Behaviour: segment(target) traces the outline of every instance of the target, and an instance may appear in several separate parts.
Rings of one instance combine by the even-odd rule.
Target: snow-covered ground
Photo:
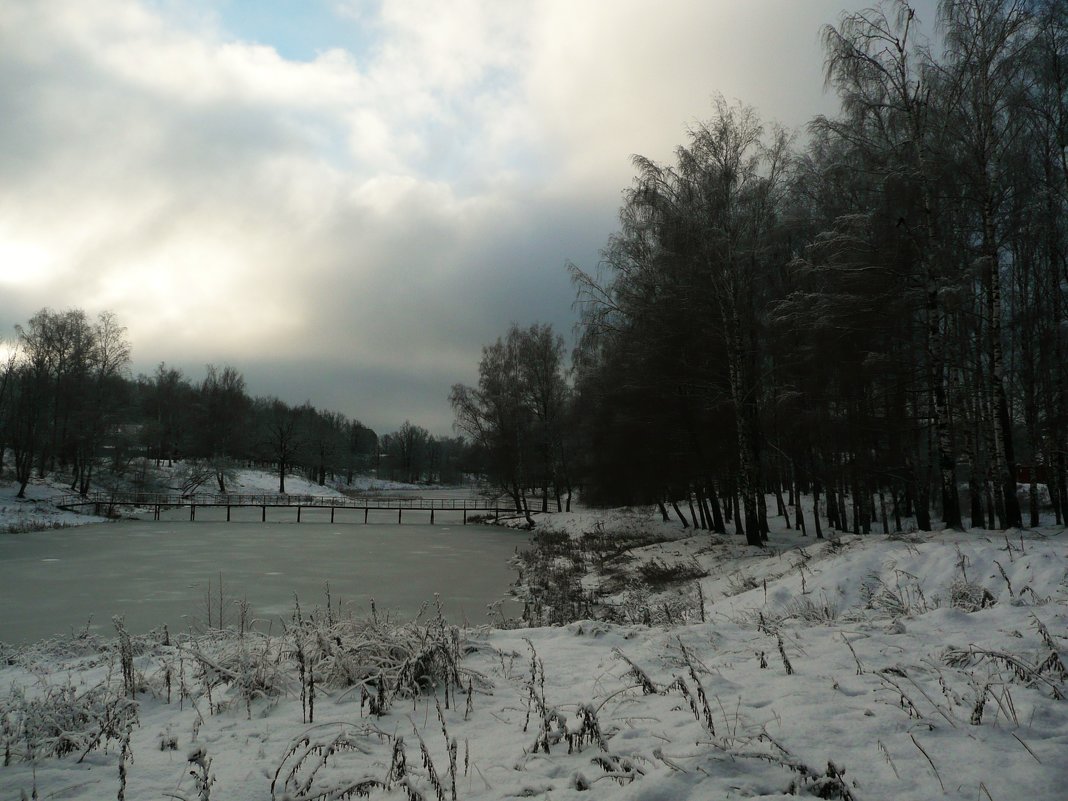
[[[104,520],[105,519],[59,509],[54,504],[55,499],[69,493],[65,488],[44,482],[32,482],[26,488],[25,498],[16,498],[18,487],[13,481],[2,480],[0,484],[0,535],[63,527],[83,525]]]
[[[58,509],[55,505],[56,499],[71,493],[69,487],[62,482],[51,478],[44,480],[34,478],[26,489],[26,498],[16,498],[17,484],[8,478],[0,479],[0,533],[16,533],[102,522],[105,518]],[[424,493],[433,492],[424,487],[365,476],[355,476],[351,485],[339,482],[322,486],[299,475],[286,475],[287,495],[342,496],[344,491],[380,494],[390,493],[405,494],[420,491]],[[237,494],[275,494],[278,488],[278,474],[257,470],[241,469],[235,471],[227,487],[229,492]],[[177,491],[181,483],[182,464],[178,463],[170,467],[151,468],[153,481],[163,490]],[[199,491],[212,493],[216,489],[214,485],[204,484]],[[119,489],[128,488],[120,482]]]
[[[592,614],[612,617],[549,627],[454,630],[430,614],[418,628],[345,620],[344,610],[308,612],[284,634],[215,632],[164,642],[162,632],[122,642],[67,638],[0,653],[0,702],[5,766],[0,769],[0,801],[22,797],[85,799],[126,798],[302,799],[351,797],[496,799],[509,797],[683,799],[823,797],[860,799],[1063,800],[1068,793],[1068,539],[1063,530],[851,536],[819,541],[775,528],[766,553],[745,547],[736,538],[689,532],[659,522],[646,509],[538,517],[540,533],[558,545],[549,558],[598,602]],[[137,688],[134,706],[122,699],[124,680]],[[307,723],[309,697],[314,698],[314,723]]]

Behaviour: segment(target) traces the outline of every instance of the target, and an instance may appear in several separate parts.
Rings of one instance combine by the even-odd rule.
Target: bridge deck
[[[233,508],[254,507],[262,509],[261,521],[266,521],[266,509],[271,508],[296,508],[298,523],[303,509],[321,509],[330,511],[330,521],[334,522],[335,510],[363,510],[366,524],[370,510],[398,511],[398,524],[405,510],[421,510],[430,512],[430,522],[434,523],[434,512],[439,511],[461,512],[466,525],[468,513],[492,513],[495,519],[515,512],[508,505],[502,506],[499,502],[475,499],[435,498],[346,497],[279,494],[214,494],[198,493],[190,495],[150,493],[110,493],[98,492],[85,495],[67,495],[57,500],[57,506],[73,511],[90,507],[98,514],[110,513],[117,507],[128,507],[152,511],[155,520],[159,520],[163,509],[190,508],[190,520],[195,520],[196,507],[226,507],[228,523]]]

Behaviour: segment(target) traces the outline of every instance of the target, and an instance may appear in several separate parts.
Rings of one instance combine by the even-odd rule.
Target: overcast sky
[[[690,123],[707,116],[714,93],[754,105],[764,117],[798,129],[816,113],[833,111],[834,99],[823,91],[819,27],[863,3],[843,0],[0,0],[0,337],[43,307],[114,311],[129,330],[136,374],[165,361],[199,381],[205,363],[232,364],[244,373],[250,393],[342,411],[385,434],[408,419],[443,435],[452,429],[447,393],[454,382],[475,383],[481,347],[517,323],[550,322],[570,340],[575,318],[566,261],[592,270],[615,222],[622,191],[632,179],[632,153],[668,161]]]

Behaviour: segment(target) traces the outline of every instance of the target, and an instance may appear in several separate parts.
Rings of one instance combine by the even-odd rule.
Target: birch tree
[[[935,155],[944,148],[947,118],[939,104],[948,88],[938,85],[927,45],[916,41],[916,11],[907,1],[896,0],[880,7],[844,16],[837,26],[827,25],[823,31],[827,83],[837,89],[844,115],[839,119],[818,118],[814,124],[858,146],[869,158],[867,168],[880,171],[885,180],[903,183],[914,196],[914,202],[902,209],[897,223],[911,238],[913,264],[924,295],[926,375],[943,521],[948,528],[963,527],[957,484],[957,460],[953,437],[947,381],[945,292],[953,283],[953,267],[943,248],[942,210],[936,186],[939,176]],[[917,484],[925,493],[926,480]],[[918,503],[927,504],[925,496]]]

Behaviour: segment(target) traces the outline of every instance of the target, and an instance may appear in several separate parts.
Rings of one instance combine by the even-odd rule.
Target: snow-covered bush
[[[137,722],[137,705],[108,682],[102,682],[82,691],[71,684],[44,687],[43,691],[31,694],[21,687],[13,688],[9,695],[0,700],[0,729],[3,739],[4,765],[17,761],[29,761],[78,753],[83,757],[91,751],[105,747],[113,740],[120,741],[129,727]]]

